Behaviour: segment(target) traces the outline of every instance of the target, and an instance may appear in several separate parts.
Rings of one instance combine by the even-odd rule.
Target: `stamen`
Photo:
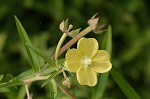
[[[91,59],[86,57],[84,59],[83,57],[82,64],[84,66],[89,66],[91,63]]]

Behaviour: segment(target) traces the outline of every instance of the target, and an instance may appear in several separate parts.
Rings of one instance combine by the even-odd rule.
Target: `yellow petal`
[[[98,44],[97,40],[93,38],[81,38],[78,42],[77,47],[78,51],[79,49],[80,51],[84,56],[85,57],[87,57],[92,58],[97,52],[99,47]]]
[[[98,50],[97,54],[92,58],[92,61],[101,62],[105,61],[109,61],[110,57],[110,55],[107,51],[103,50]]]
[[[100,62],[102,63],[98,62],[100,63],[96,62],[93,62],[91,66],[91,68],[93,68],[96,72],[100,73],[104,73],[109,71],[112,67],[112,64],[109,62]]]
[[[100,73],[104,73],[109,71],[112,67],[112,66],[109,60],[110,58],[110,56],[108,52],[104,50],[99,50],[96,55],[92,58],[92,62],[91,66],[96,72]]]
[[[92,68],[88,67],[83,67],[83,66],[79,68],[77,72],[77,78],[78,82],[82,85],[95,86],[97,82],[97,77],[96,73]]]
[[[77,71],[81,65],[82,55],[79,50],[75,49],[70,49],[66,54],[66,58],[65,65],[68,70],[72,72],[77,72]]]

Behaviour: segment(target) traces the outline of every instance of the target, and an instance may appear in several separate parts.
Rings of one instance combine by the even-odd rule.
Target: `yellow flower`
[[[73,72],[77,74],[77,78],[78,82],[82,85],[95,86],[97,83],[97,73],[103,73],[108,72],[111,68],[112,66],[109,60],[110,58],[110,56],[108,52],[104,50],[98,50],[99,47],[98,44],[97,40],[93,38],[82,38],[78,41],[77,45],[77,49],[70,49],[66,54],[66,58],[65,65],[68,71]]]

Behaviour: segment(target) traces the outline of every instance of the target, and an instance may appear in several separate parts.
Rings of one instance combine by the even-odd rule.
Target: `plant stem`
[[[65,72],[63,68],[62,67],[62,72],[65,79],[67,79],[66,73]]]
[[[56,48],[55,56],[56,68],[58,65],[58,60],[57,62],[58,57],[58,53],[60,49],[60,48],[62,45],[64,41],[67,36],[66,32],[65,34],[64,32],[62,36],[60,39]]]
[[[31,99],[28,88],[27,83],[25,83],[25,87],[27,96],[27,99]]]
[[[62,90],[63,93],[67,95],[70,99],[75,99],[71,94],[64,89],[63,89],[61,85],[57,83],[58,87]]]
[[[24,80],[25,83],[36,81],[40,80],[44,80],[49,79],[47,78],[51,75],[45,76],[40,76],[39,75],[35,76],[35,77]]]
[[[75,37],[72,39],[67,43],[59,50],[57,58],[58,57],[62,54],[62,53],[66,51],[66,49],[70,47],[74,44],[81,38],[92,31],[92,27],[90,26],[89,26],[82,31]],[[55,55],[54,56],[53,54],[52,59],[55,59]]]
[[[41,70],[39,74],[40,76],[45,69],[46,69],[49,64],[47,62]]]

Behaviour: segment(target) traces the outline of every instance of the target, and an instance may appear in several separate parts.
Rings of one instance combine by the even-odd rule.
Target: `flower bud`
[[[66,87],[70,88],[71,84],[70,79],[67,77],[62,83],[62,85],[66,86]]]

